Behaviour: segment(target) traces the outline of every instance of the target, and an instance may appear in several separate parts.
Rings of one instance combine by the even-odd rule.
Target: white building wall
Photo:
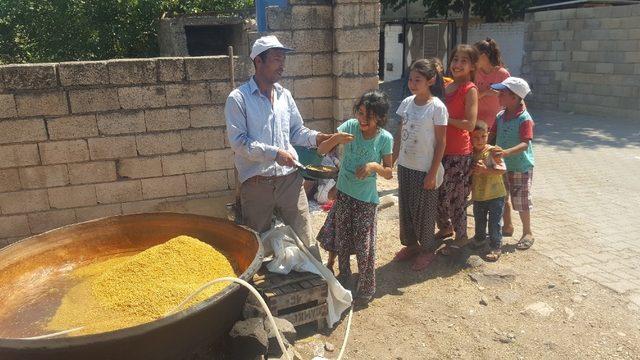
[[[489,37],[495,40],[498,44],[501,50],[504,63],[512,75],[517,76],[521,76],[521,70],[524,54],[524,44],[525,22],[513,22],[509,23],[483,23],[470,25],[468,33],[468,43],[471,44]],[[460,43],[461,31],[458,31],[458,43]]]
[[[392,24],[386,24],[384,31],[385,40],[384,55],[384,81],[391,81],[400,79],[402,75],[403,63],[403,44],[398,41],[399,35],[402,33],[403,29],[402,25]]]

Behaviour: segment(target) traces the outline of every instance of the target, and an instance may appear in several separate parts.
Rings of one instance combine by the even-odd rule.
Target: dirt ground
[[[455,259],[440,257],[424,272],[413,272],[409,263],[397,263],[390,261],[401,246],[398,239],[398,204],[378,212],[377,265],[377,292],[369,307],[355,312],[345,359],[635,359],[640,359],[640,312],[621,296],[587,279],[557,265],[533,249],[525,252],[515,250],[515,238],[504,238],[503,255],[497,263],[483,263],[477,268],[464,268],[469,251]],[[336,358],[345,332],[346,320],[319,335],[312,329],[300,331],[302,338],[296,344],[296,350],[306,359],[321,356]],[[398,184],[392,180],[378,183],[382,194],[394,194]],[[323,224],[326,213],[315,213],[313,219],[316,230]],[[352,260],[352,269],[356,272],[357,267]]]

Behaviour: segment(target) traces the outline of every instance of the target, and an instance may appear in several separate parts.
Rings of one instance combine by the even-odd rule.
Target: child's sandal
[[[527,235],[523,235],[516,245],[517,250],[526,250],[530,248],[534,243],[535,239],[534,238],[531,234],[525,234]]]
[[[492,249],[490,252],[485,255],[484,260],[490,262],[495,262],[500,258],[501,254],[501,250],[499,249]]]

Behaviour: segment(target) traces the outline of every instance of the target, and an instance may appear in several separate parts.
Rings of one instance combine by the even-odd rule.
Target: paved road
[[[619,293],[627,294],[632,302],[640,307],[640,116],[636,121],[532,110],[536,125],[535,145],[536,165],[534,175],[534,200],[533,227],[537,242],[534,248],[560,264]]]

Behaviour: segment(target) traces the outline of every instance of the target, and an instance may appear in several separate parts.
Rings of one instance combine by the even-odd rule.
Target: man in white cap
[[[225,104],[225,115],[229,142],[235,154],[235,164],[238,171],[241,204],[243,220],[245,224],[260,233],[270,229],[274,211],[285,224],[290,225],[302,241],[311,248],[313,254],[319,259],[319,252],[311,230],[307,198],[302,186],[303,178],[296,169],[297,154],[292,145],[314,148],[320,143],[328,139],[330,135],[311,130],[304,126],[302,118],[291,93],[277,82],[283,75],[286,53],[294,50],[285,46],[274,36],[264,36],[255,41],[250,56],[255,66],[255,74],[250,80],[231,92]]]

